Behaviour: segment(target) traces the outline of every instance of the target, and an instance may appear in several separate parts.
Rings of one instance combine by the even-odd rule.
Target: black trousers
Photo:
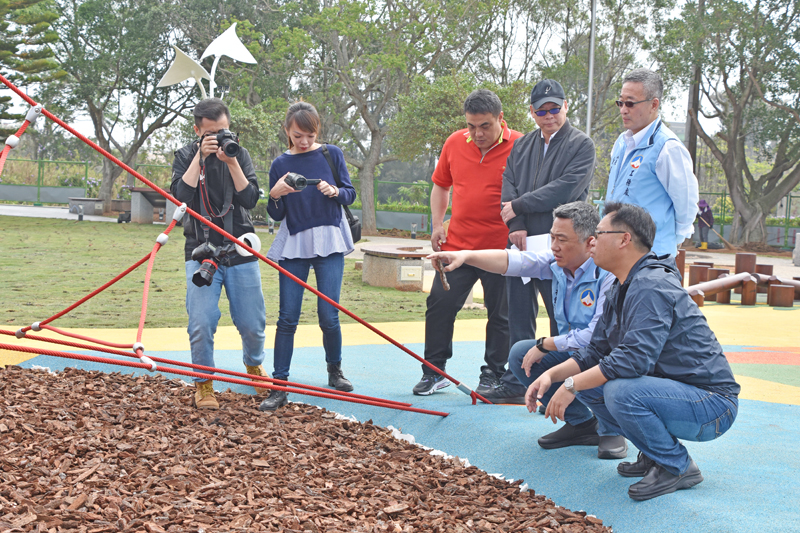
[[[484,360],[486,366],[500,376],[504,374],[509,353],[508,330],[508,307],[505,278],[501,275],[488,272],[470,265],[464,265],[447,274],[447,279],[450,286],[449,292],[444,290],[439,275],[435,276],[430,295],[427,299],[427,305],[425,331],[425,360],[444,370],[447,361],[452,357],[454,324],[457,314],[463,306],[474,284],[480,279],[483,286],[485,306],[488,312]],[[434,375],[432,371],[423,365],[423,374]]]
[[[554,317],[552,298],[552,280],[546,280],[532,279],[525,285],[519,277],[507,277],[506,284],[508,297],[509,319],[509,345],[514,346],[518,341],[536,339],[536,318],[538,314],[538,295],[541,294],[550,320],[550,333],[540,332],[540,336],[554,336],[558,334],[558,327]],[[522,391],[524,387],[509,369],[502,375],[501,382],[513,390]]]

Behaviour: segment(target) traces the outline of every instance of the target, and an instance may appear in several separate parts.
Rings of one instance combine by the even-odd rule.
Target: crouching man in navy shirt
[[[528,388],[545,371],[569,359],[570,353],[588,344],[595,326],[603,311],[605,295],[615,278],[604,270],[596,266],[591,256],[596,227],[600,219],[596,209],[584,202],[578,201],[557,207],[554,211],[554,220],[550,231],[552,251],[536,253],[512,249],[502,250],[484,250],[435,253],[429,256],[450,264],[443,270],[448,273],[464,263],[489,271],[511,276],[552,281],[553,309],[559,335],[519,341],[510,349],[509,367],[519,381]],[[540,446],[550,449],[576,445],[598,446],[599,458],[618,459],[627,456],[627,447],[624,437],[612,430],[606,431],[588,408],[579,402],[575,402],[566,409],[564,427],[539,439]],[[540,401],[546,405],[553,393],[546,391]]]
[[[640,451],[637,461],[619,463],[617,470],[623,477],[644,477],[628,489],[629,496],[636,500],[646,500],[696,485],[703,480],[700,470],[679,440],[708,441],[719,437],[730,428],[737,414],[739,389],[720,345],[700,310],[682,287],[673,260],[650,252],[656,232],[656,225],[645,210],[635,205],[613,202],[605,205],[605,215],[597,228],[597,236],[592,254],[597,265],[607,270],[617,278],[608,294],[602,315],[594,330],[590,344],[563,363],[543,373],[528,389],[525,402],[531,412],[555,383],[563,381],[551,398],[545,414],[553,419],[564,419],[566,410],[577,399],[590,407],[603,426],[619,433],[632,442]]]

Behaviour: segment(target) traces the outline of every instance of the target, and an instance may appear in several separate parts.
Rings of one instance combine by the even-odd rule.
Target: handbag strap
[[[326,144],[322,144],[322,151],[330,167],[338,188],[341,188],[342,186],[338,171],[335,166],[329,151]],[[346,214],[348,221],[351,225],[355,222],[355,219],[346,205],[342,205]]]

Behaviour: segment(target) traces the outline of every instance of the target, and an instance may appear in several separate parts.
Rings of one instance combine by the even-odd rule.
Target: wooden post
[[[699,265],[695,264],[689,266],[689,286],[697,285],[699,283],[703,282],[708,281],[708,273],[709,267],[704,265]]]
[[[703,307],[704,303],[704,295],[703,291],[697,291],[696,293],[691,295],[692,300],[699,306],[697,307]]]
[[[763,264],[757,264],[755,267],[755,273],[764,274],[769,276],[773,276],[773,265]],[[758,286],[758,293],[767,293],[769,289],[765,286]]]
[[[746,305],[751,306],[756,304],[757,300],[757,285],[755,279],[751,279],[744,282],[741,289],[741,305]]]
[[[715,263],[711,262],[696,261],[692,264],[697,265],[709,266],[707,267],[712,268],[713,268]]]
[[[736,274],[744,272],[753,273],[755,272],[757,258],[756,254],[752,253],[738,252],[735,256],[735,269],[734,273]],[[737,294],[741,294],[742,290],[741,288],[737,288],[734,290]]]
[[[676,263],[679,273],[681,277],[681,282],[682,286],[685,286],[685,255],[686,251],[683,249],[679,249],[676,258]]]
[[[770,305],[774,307],[786,307],[790,308],[793,307],[794,291],[794,287],[789,285],[771,284],[769,287],[768,300]]]
[[[729,269],[717,268],[710,268],[707,273],[707,278],[710,282],[712,280],[718,279],[721,275],[730,273]],[[705,296],[705,301],[718,301],[717,294],[712,294],[714,295]],[[729,300],[730,293],[728,290],[728,304]]]

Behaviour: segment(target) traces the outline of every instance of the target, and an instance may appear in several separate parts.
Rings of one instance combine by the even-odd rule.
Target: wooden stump
[[[754,279],[750,279],[744,283],[741,289],[741,305],[749,305],[747,306],[755,305],[757,300],[757,285]]]
[[[684,249],[679,249],[676,258],[676,264],[681,277],[681,283],[683,287],[685,284],[685,279],[686,275],[685,270],[685,253],[686,253]]]
[[[697,285],[699,283],[703,282],[708,281],[708,273],[709,267],[705,265],[700,265],[694,264],[689,266],[689,286]]]
[[[698,307],[703,307],[704,303],[704,295],[703,291],[697,291],[696,293],[691,295],[691,299],[696,303]]]
[[[735,256],[735,268],[734,273],[737,274],[743,272],[754,273],[757,259],[757,255],[753,253],[738,252]],[[733,291],[740,295],[743,289],[737,288]]]
[[[714,263],[712,262],[696,261],[692,264],[697,265],[709,266],[707,267],[712,268],[714,267]]]
[[[794,293],[794,287],[789,285],[775,284],[771,284],[768,289],[768,304],[774,307],[793,307]]]
[[[772,276],[773,274],[773,265],[761,264],[757,264],[755,267],[755,272],[761,274]],[[764,294],[768,292],[768,288],[765,286],[758,286],[758,293],[764,293]]]
[[[717,268],[709,268],[707,275],[707,280],[711,281],[717,279],[724,274],[728,274],[730,273],[729,269]],[[705,296],[705,301],[713,301],[718,302],[718,297],[717,299],[718,294],[713,294],[715,295]],[[726,291],[728,294],[728,304],[730,300],[730,291]]]

